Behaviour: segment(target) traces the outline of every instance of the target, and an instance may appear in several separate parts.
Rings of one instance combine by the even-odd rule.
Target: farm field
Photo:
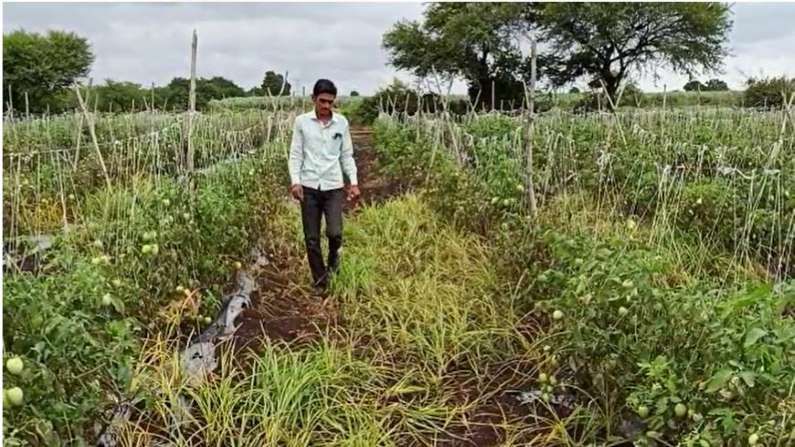
[[[364,198],[346,211],[344,262],[325,301],[309,292],[298,207],[287,198],[286,151],[295,110],[279,108],[202,114],[191,144],[196,150],[196,172],[187,175],[179,158],[186,143],[178,114],[144,113],[97,117],[98,153],[77,114],[7,123],[4,132],[4,237],[8,255],[4,279],[4,344],[7,359],[18,355],[25,364],[20,374],[5,374],[5,387],[24,390],[21,405],[4,405],[6,444],[113,441],[128,445],[616,445],[632,439],[638,445],[746,445],[751,435],[767,446],[795,443],[795,385],[793,249],[795,230],[795,139],[783,113],[731,109],[645,110],[577,115],[556,111],[540,115],[535,123],[533,181],[539,209],[533,217],[525,205],[522,119],[493,113],[463,115],[382,113],[372,126],[353,129]],[[197,375],[186,368],[182,353],[214,325],[242,276],[253,280],[247,306],[224,337],[214,337],[211,367]]]
[[[3,446],[198,447],[795,447],[795,58],[795,8],[788,4],[696,2],[487,2],[307,3],[107,2],[78,4],[13,2],[3,5],[2,166],[2,436]]]

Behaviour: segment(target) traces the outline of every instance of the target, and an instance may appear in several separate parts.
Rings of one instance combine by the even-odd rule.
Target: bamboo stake
[[[97,153],[103,173],[105,177],[107,187],[110,188],[111,186],[110,178],[96,137],[94,120],[88,111],[85,103],[80,92],[79,88],[76,84],[74,87],[82,112],[89,127],[89,130],[93,145]]]

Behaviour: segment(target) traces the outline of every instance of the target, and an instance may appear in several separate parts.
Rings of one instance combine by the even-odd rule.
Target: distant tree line
[[[77,99],[72,87],[78,81],[89,97],[89,105],[100,111],[137,111],[149,109],[168,110],[187,110],[190,79],[176,76],[168,84],[161,86],[145,86],[137,83],[108,79],[102,84],[87,86],[87,77],[95,57],[87,40],[74,33],[54,30],[43,34],[17,30],[3,35],[3,69],[4,113],[11,107],[18,113],[58,113],[78,107]],[[290,95],[292,86],[283,75],[268,69],[259,86],[245,90],[234,82],[221,76],[196,79],[196,110],[204,110],[211,100],[232,97]]]
[[[719,79],[710,79],[706,84],[702,83],[698,80],[692,79],[683,86],[683,91],[725,91],[729,90],[728,85],[723,81]]]

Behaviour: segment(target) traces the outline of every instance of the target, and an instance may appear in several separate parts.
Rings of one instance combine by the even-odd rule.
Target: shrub
[[[753,78],[748,80],[748,86],[744,94],[744,106],[751,107],[769,109],[777,109],[783,107],[783,98],[782,94],[789,96],[795,92],[795,79],[782,76],[775,78],[770,78],[758,80]]]

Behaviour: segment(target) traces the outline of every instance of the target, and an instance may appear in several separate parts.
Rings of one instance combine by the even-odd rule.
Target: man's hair
[[[324,93],[331,94],[337,97],[337,89],[333,82],[327,79],[319,79],[315,84],[313,88],[313,96],[317,96]]]

